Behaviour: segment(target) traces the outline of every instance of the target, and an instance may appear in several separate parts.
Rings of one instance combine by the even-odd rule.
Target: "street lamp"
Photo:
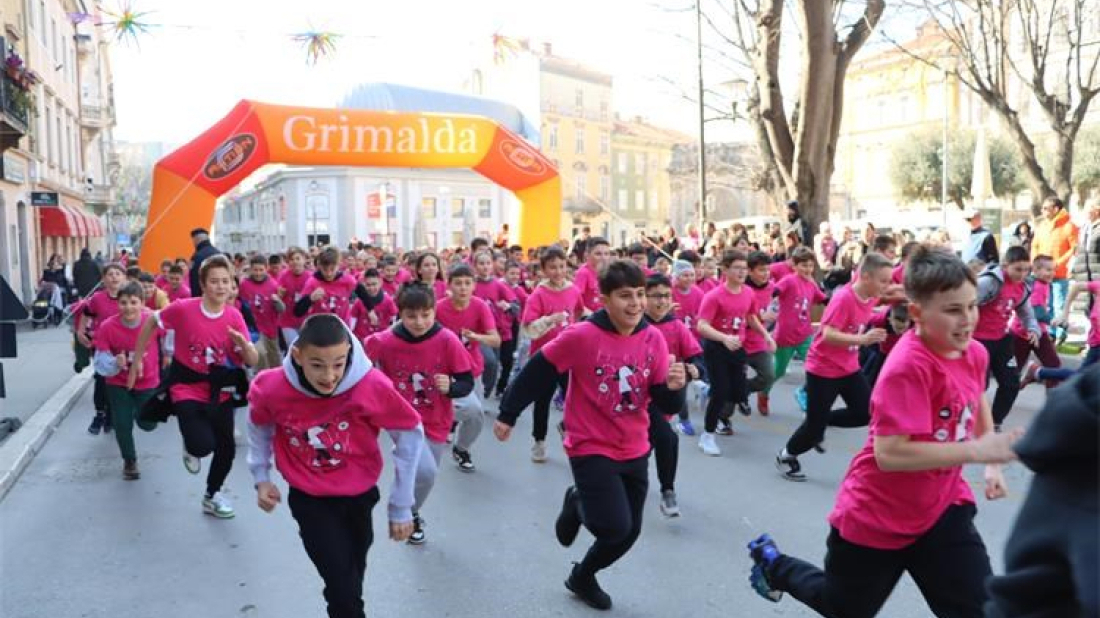
[[[705,228],[707,187],[706,178],[705,127],[704,85],[703,78],[702,33],[702,21],[701,0],[696,0],[695,6],[697,33],[696,44],[697,50],[698,98],[699,136],[699,154],[698,158],[699,170],[699,206],[698,211],[700,234],[704,233]]]

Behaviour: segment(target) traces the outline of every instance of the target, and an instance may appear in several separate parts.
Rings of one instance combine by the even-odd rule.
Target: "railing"
[[[109,205],[113,203],[115,198],[115,192],[113,187],[109,185],[96,185],[89,186],[86,192],[85,201],[90,204],[105,204]]]
[[[81,111],[81,122],[86,126],[96,128],[103,128],[109,123],[109,112],[107,108],[97,105],[82,102],[80,107]]]
[[[28,114],[29,96],[17,86],[12,78],[4,73],[0,82],[0,108],[7,117],[7,123],[25,135],[28,127]]]

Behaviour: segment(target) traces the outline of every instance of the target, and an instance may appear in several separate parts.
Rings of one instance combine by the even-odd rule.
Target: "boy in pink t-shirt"
[[[987,594],[984,581],[992,574],[987,551],[974,526],[974,498],[961,470],[965,463],[985,463],[985,497],[991,501],[1006,496],[1006,485],[999,465],[1016,459],[1012,446],[1023,431],[996,433],[989,405],[984,396],[987,353],[972,337],[976,314],[972,308],[977,296],[974,276],[958,257],[941,248],[916,249],[904,277],[915,329],[906,333],[887,360],[871,400],[871,421],[866,444],[850,463],[831,514],[825,570],[781,553],[767,533],[748,543],[753,565],[750,580],[758,595],[777,602],[784,591],[823,616],[875,616],[905,572],[912,576],[933,612],[939,616],[982,616]]]
[[[508,338],[503,341],[499,350],[500,366],[499,376],[495,389],[494,396],[498,399],[502,397],[509,381],[515,364],[519,341],[520,329],[520,319],[523,314],[527,299],[528,293],[522,284],[521,277],[523,270],[521,265],[514,261],[508,261],[505,265],[503,282],[516,298],[515,311],[507,311],[503,313],[501,331],[502,339],[507,332]]]
[[[318,269],[314,274],[302,287],[301,296],[294,306],[295,316],[302,317],[319,313],[332,313],[348,324],[352,298],[361,291],[358,287],[358,282],[348,274],[338,270],[340,255],[338,251],[330,247],[321,252],[317,259]]]
[[[167,279],[167,285],[164,289],[168,296],[169,302],[173,302],[192,297],[192,291],[185,282],[185,273],[183,268],[178,265],[174,265],[169,268]]]
[[[420,511],[433,487],[442,454],[446,449],[448,435],[455,420],[459,421],[459,436],[468,449],[468,435],[480,433],[483,417],[480,408],[465,409],[457,416],[454,401],[467,395],[476,388],[470,358],[456,335],[436,322],[434,295],[427,286],[403,286],[398,295],[400,321],[390,328],[372,335],[366,341],[366,352],[373,362],[390,378],[403,398],[420,414],[428,443],[417,466],[416,490],[413,511],[414,530],[409,539],[410,544],[422,544],[426,539]],[[465,460],[468,465],[464,468],[460,460],[459,470],[473,472],[472,462]]]
[[[721,283],[718,278],[718,261],[713,257],[707,256],[702,258],[700,262],[696,267],[697,280],[696,285],[704,295],[720,285]]]
[[[1069,315],[1076,297],[1083,292],[1090,294],[1092,298],[1091,310],[1088,315],[1090,323],[1087,340],[1088,349],[1085,357],[1078,369],[1074,370],[1066,368],[1045,367],[1036,363],[1029,365],[1019,387],[1023,388],[1035,381],[1063,381],[1068,379],[1074,374],[1083,369],[1100,361],[1100,279],[1086,282],[1074,282],[1069,288],[1065,304],[1058,318],[1054,320],[1053,325],[1064,327],[1068,324]]]
[[[414,529],[412,513],[416,467],[424,447],[419,415],[400,395],[383,372],[375,370],[344,323],[332,315],[320,314],[308,317],[282,367],[262,371],[253,382],[249,395],[250,410],[248,463],[255,484],[258,507],[270,514],[282,500],[282,493],[270,477],[271,458],[288,485],[287,503],[298,525],[301,542],[325,584],[324,594],[329,616],[364,616],[363,583],[366,574],[367,554],[373,539],[372,512],[380,497],[378,483],[384,464],[378,436],[385,429],[393,439],[392,460],[395,472],[388,503],[389,538],[395,541],[407,540]]]
[[[814,305],[821,304],[826,300],[826,296],[814,279],[816,264],[816,257],[812,251],[804,247],[800,247],[791,252],[795,270],[795,276],[787,277],[775,284],[775,289],[777,313],[774,334],[777,347],[775,355],[774,380],[778,380],[785,376],[791,360],[796,355],[803,358],[807,355],[813,334],[812,313]]]
[[[868,253],[860,263],[857,281],[836,291],[822,317],[820,329],[813,339],[805,362],[807,408],[804,420],[776,457],[776,466],[788,481],[806,481],[797,458],[811,449],[820,451],[826,428],[830,426],[859,427],[867,425],[870,389],[865,376],[859,369],[858,353],[861,346],[877,344],[885,339],[886,333],[881,327],[867,330],[878,296],[891,285],[892,263],[879,253]],[[844,400],[847,408],[831,409],[838,395]]]
[[[474,296],[484,301],[490,308],[502,347],[505,342],[510,341],[512,336],[510,327],[505,316],[516,316],[519,310],[515,295],[507,285],[494,274],[494,259],[490,251],[484,250],[474,255],[473,262],[475,273],[475,281]],[[482,355],[485,360],[485,368],[482,378],[485,399],[490,399],[496,384],[500,367],[499,348],[481,344]]]
[[[697,333],[697,322],[704,294],[695,284],[695,271],[691,264],[685,260],[677,260],[672,269],[672,274],[669,278],[673,285],[672,290],[673,302],[676,307],[675,312],[677,316],[693,333]]]
[[[684,364],[671,360],[663,335],[644,321],[646,303],[644,274],[635,263],[618,259],[600,272],[599,287],[603,308],[585,321],[569,327],[530,359],[503,398],[494,432],[499,440],[508,440],[519,414],[542,392],[551,390],[561,372],[571,374],[565,404],[565,448],[576,485],[568,488],[555,527],[557,539],[565,547],[572,545],[583,524],[597,539],[582,561],[576,564],[564,585],[593,608],[609,610],[613,602],[596,581],[597,572],[610,566],[628,552],[640,534],[648,480],[649,424],[648,406],[652,400],[665,409],[675,409],[676,394],[686,383]]]
[[[751,329],[746,332],[744,344],[746,355],[746,365],[754,370],[755,375],[746,383],[748,394],[757,393],[757,411],[764,417],[770,414],[770,403],[768,394],[774,382],[775,350],[769,349],[768,342],[756,331]],[[776,317],[774,297],[775,291],[775,284],[770,276],[770,258],[765,252],[753,251],[747,257],[748,275],[746,279],[746,285],[753,293],[758,319],[765,328],[769,328],[775,323]],[[738,404],[739,411],[746,416],[751,412],[747,401]]]
[[[351,319],[349,325],[357,340],[362,341],[373,334],[387,330],[397,318],[398,310],[393,298],[382,290],[381,281],[381,276],[377,269],[369,269],[362,274],[362,286],[366,292],[365,297],[360,297],[355,300],[349,314]]]
[[[1028,357],[1034,352],[1040,366],[1059,368],[1061,363],[1054,341],[1048,331],[1053,318],[1048,308],[1050,297],[1050,285],[1054,276],[1054,260],[1049,256],[1040,255],[1034,258],[1032,268],[1033,277],[1030,282],[1031,290],[1029,301],[1039,327],[1038,345],[1031,345],[1029,334],[1023,322],[1015,316],[1009,326],[1014,337],[1013,344],[1016,367],[1028,367]],[[1055,382],[1048,382],[1048,387],[1053,386]]]
[[[611,260],[610,245],[606,239],[599,237],[591,237],[586,241],[585,254],[586,263],[577,270],[573,283],[581,293],[582,300],[589,311],[595,311],[600,308],[601,296],[598,283],[598,275],[600,271]]]
[[[257,255],[250,258],[249,277],[242,279],[239,285],[239,296],[241,303],[249,307],[260,336],[257,345],[260,355],[259,370],[281,366],[282,359],[278,344],[278,316],[287,309],[278,293],[278,285],[273,277],[268,274],[268,261],[263,255]]]
[[[77,341],[73,348],[77,359],[74,368],[78,373],[86,367],[94,354],[94,334],[97,326],[118,313],[117,294],[126,281],[125,271],[119,264],[111,263],[104,266],[102,278],[102,287],[80,302],[74,312],[75,317],[74,330]],[[109,432],[113,429],[105,378],[98,374],[94,377],[93,394],[94,416],[87,432],[97,436],[101,431]]]
[[[280,313],[277,322],[282,335],[282,348],[285,353],[297,338],[297,332],[304,318],[297,315],[293,309],[302,297],[301,291],[313,274],[305,269],[307,258],[305,251],[297,247],[291,247],[288,251],[288,257],[289,267],[282,271],[277,277],[278,293],[286,308],[284,312]]]

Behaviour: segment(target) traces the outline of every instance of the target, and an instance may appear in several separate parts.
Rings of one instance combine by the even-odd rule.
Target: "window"
[[[610,201],[611,187],[610,177],[605,174],[601,174],[600,179],[600,199],[605,202]]]
[[[54,130],[52,106],[51,102],[47,99],[45,107],[45,122],[47,135],[45,142],[45,159],[49,165],[54,165]]]
[[[46,8],[44,0],[40,0],[39,3],[38,20],[40,40],[45,46],[47,42]]]
[[[645,174],[646,168],[646,153],[635,153],[635,164],[634,168],[636,174]]]
[[[53,58],[56,61],[60,59],[59,48],[59,35],[56,20],[51,18],[51,39],[49,47]]]
[[[619,189],[618,194],[617,205],[619,210],[624,210],[628,208],[628,193],[626,189]]]
[[[432,219],[436,218],[436,204],[437,202],[435,198],[430,198],[426,197],[422,199],[422,216],[426,219]]]
[[[610,152],[610,136],[607,132],[602,132],[600,136],[600,155],[607,156]]]
[[[557,124],[553,124],[549,126],[548,137],[548,150],[556,150],[558,146],[558,128]]]
[[[586,197],[587,191],[587,175],[582,173],[577,175],[575,182],[575,195],[578,200],[581,200]]]
[[[451,214],[452,218],[463,218],[465,215],[464,199],[459,197],[451,199]]]
[[[59,112],[58,121],[58,136],[60,144],[59,153],[59,167],[62,173],[66,173],[69,168],[71,139],[70,141],[68,123],[63,121],[63,117]]]
[[[628,171],[628,158],[626,153],[620,152],[617,157],[618,161],[618,172],[625,175]]]
[[[652,190],[650,196],[649,209],[654,211],[659,210],[660,206],[659,194],[656,190]]]
[[[637,210],[645,210],[645,192],[642,188],[635,191],[635,200],[633,208]]]
[[[575,94],[575,107],[579,109],[584,107],[584,93],[582,89],[576,89]]]
[[[484,219],[490,219],[492,216],[492,199],[480,199],[478,202],[478,217]]]
[[[575,127],[575,154],[584,154],[585,150],[585,131],[583,125],[579,125]]]
[[[600,117],[601,121],[606,122],[609,117],[609,102],[603,99],[600,103]]]

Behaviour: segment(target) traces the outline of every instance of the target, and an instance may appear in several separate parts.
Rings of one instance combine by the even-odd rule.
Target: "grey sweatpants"
[[[414,511],[419,511],[433,488],[438,471],[441,458],[447,447],[446,443],[425,439],[425,448],[421,449],[421,453],[417,465],[414,489]]]
[[[455,420],[458,424],[454,443],[457,448],[468,451],[481,434],[484,423],[483,405],[476,388],[469,395],[453,400],[454,414]]]
[[[480,348],[484,361],[484,371],[481,377],[481,382],[485,392],[490,392],[496,385],[500,368],[499,352],[499,348],[494,348],[482,343]],[[475,383],[475,392],[478,392],[477,386]]]
[[[774,359],[773,353],[765,350],[747,356],[746,361],[746,365],[754,370],[756,375],[747,381],[747,389],[749,393],[756,392],[768,392],[775,380]]]

